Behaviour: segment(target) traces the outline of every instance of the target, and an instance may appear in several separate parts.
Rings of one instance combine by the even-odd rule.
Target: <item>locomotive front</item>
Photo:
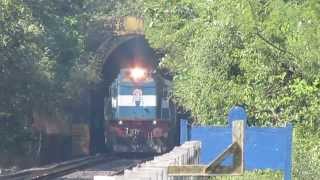
[[[139,67],[135,67],[133,68],[121,69],[119,74],[109,89],[108,94],[105,100],[105,113],[106,127],[105,133],[106,145],[112,148],[113,152],[139,152],[162,153],[167,151],[174,146],[175,122],[175,113],[173,104],[169,100],[169,93],[170,85],[163,79],[161,77],[151,73],[147,69]]]

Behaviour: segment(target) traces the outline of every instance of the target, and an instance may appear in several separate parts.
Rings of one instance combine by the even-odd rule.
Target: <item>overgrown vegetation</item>
[[[175,90],[174,95],[178,103],[183,104],[187,110],[190,110],[198,123],[211,124],[218,124],[227,123],[221,117],[225,117],[229,109],[236,104],[243,105],[250,115],[249,125],[276,126],[281,126],[286,123],[293,123],[295,127],[294,149],[295,153],[294,174],[300,179],[310,179],[320,177],[319,170],[320,155],[318,151],[320,147],[319,138],[320,108],[320,74],[318,70],[320,66],[320,38],[319,34],[320,22],[320,2],[315,0],[305,1],[264,0],[260,1],[234,1],[230,0],[216,1],[197,1],[181,0],[179,1],[144,2],[145,7],[147,27],[147,37],[155,48],[164,48],[167,53],[163,59],[161,66],[170,69],[174,77]]]
[[[31,153],[36,151],[36,147],[31,145],[37,138],[32,130],[34,113],[40,112],[44,112],[48,114],[56,114],[63,113],[71,108],[72,102],[80,99],[79,94],[79,88],[94,82],[98,79],[98,74],[94,70],[95,57],[90,48],[86,46],[86,42],[90,25],[102,11],[105,14],[111,10],[119,2],[78,0],[61,1],[41,0],[0,0],[0,6],[0,122],[0,160],[13,154],[21,156],[30,156]]]
[[[153,48],[162,48],[166,54],[160,64],[161,68],[169,69],[174,78],[174,96],[177,102],[190,111],[197,122],[205,124],[224,124],[226,113],[235,104],[243,105],[248,112],[250,125],[269,126],[280,126],[290,122],[295,126],[294,141],[294,174],[297,179],[317,179],[320,175],[320,145],[319,141],[320,93],[320,31],[320,4],[318,0],[259,0],[241,0],[237,1],[227,0],[218,1],[210,0],[203,1],[181,0],[171,1],[167,0],[157,1],[148,0],[124,1],[44,1],[2,0],[0,4],[0,59],[1,71],[0,118],[1,122],[16,121],[15,129],[8,131],[8,126],[0,126],[1,140],[0,153],[21,144],[27,136],[29,128],[25,128],[26,122],[30,120],[33,110],[39,107],[52,111],[62,109],[71,101],[78,98],[76,88],[96,80],[98,74],[90,68],[90,64],[95,62],[94,55],[86,45],[86,29],[92,20],[109,14],[116,15],[136,15],[145,18],[146,36]],[[278,173],[273,176],[278,179]]]

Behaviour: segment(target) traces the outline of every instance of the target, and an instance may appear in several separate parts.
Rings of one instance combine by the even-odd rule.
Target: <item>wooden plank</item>
[[[233,121],[232,128],[232,142],[237,144],[238,148],[236,149],[234,153],[234,157],[233,161],[235,170],[234,171],[241,174],[244,172],[244,125],[245,127],[244,122],[243,120],[235,120],[237,121]]]
[[[236,120],[238,121],[233,121],[232,126],[232,144],[227,147],[223,152],[219,154],[217,158],[212,161],[209,165],[186,165],[178,166],[180,165],[172,166],[168,166],[168,175],[173,176],[210,176],[233,175],[239,175],[243,174],[244,170],[243,154],[244,154],[244,120]],[[233,155],[233,166],[221,166],[222,163],[229,155]]]
[[[242,174],[244,170],[243,155],[244,149],[244,121],[242,120],[236,120],[238,121],[233,121],[232,126],[232,144],[214,160],[209,164],[207,170],[206,168],[206,173],[211,173],[218,174],[222,173],[237,174]],[[231,167],[227,167],[221,166],[221,164],[230,154],[233,154],[233,164]]]
[[[215,159],[210,163],[209,164],[205,171],[205,172],[210,173],[219,173],[216,171],[215,170],[226,158],[227,157],[233,153],[237,147],[237,145],[238,144],[234,143],[230,145],[220,154],[219,154],[217,158]]]
[[[193,176],[195,174],[205,174],[205,171],[207,167],[206,165],[176,165],[178,166],[173,165],[172,166],[168,166],[168,175],[173,176]]]
[[[242,175],[235,172],[233,172],[231,167],[218,167],[217,171],[220,173],[211,173],[205,172],[205,171],[208,166],[204,165],[176,165],[178,166],[171,165],[173,166],[168,166],[168,176],[187,176],[191,177],[200,176],[221,176],[228,175],[235,176]]]

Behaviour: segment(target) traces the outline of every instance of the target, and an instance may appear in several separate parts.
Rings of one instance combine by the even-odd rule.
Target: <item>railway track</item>
[[[31,180],[54,179],[65,179],[93,179],[93,175],[117,175],[123,173],[124,170],[132,167],[144,161],[151,159],[152,157],[148,156],[144,157],[138,157],[125,155],[125,156],[117,154],[106,154],[104,155],[100,155],[92,156],[81,158],[43,167],[28,169],[16,172],[11,174],[5,175],[0,175],[0,180]]]

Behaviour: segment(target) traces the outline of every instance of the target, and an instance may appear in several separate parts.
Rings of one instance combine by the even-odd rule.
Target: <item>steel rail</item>
[[[43,179],[49,179],[67,174],[79,169],[81,169],[101,163],[105,161],[112,161],[120,158],[116,156],[110,155],[98,155],[86,157],[68,161],[53,165],[50,165],[45,167],[33,168],[25,170],[23,170],[10,174],[4,175],[0,175],[0,180],[23,180],[28,179],[26,180]]]
[[[67,161],[60,163],[43,167],[34,168],[23,170],[13,173],[5,175],[0,175],[0,180],[33,180],[52,179],[60,177],[74,172],[79,170],[83,170],[90,167],[100,164],[105,163],[110,163],[117,160],[135,158],[141,159],[141,162],[149,160],[153,157],[149,155],[138,156],[134,154],[127,154],[111,153],[109,154],[102,154],[80,158],[73,160]],[[117,171],[112,173],[111,175],[118,175],[124,172],[125,169],[129,169],[136,165],[128,165]]]

